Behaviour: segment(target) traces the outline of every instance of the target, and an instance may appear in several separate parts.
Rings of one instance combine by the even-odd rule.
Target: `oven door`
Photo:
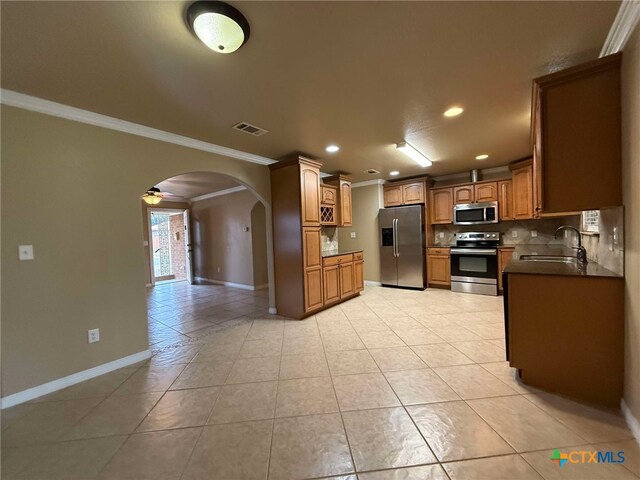
[[[491,295],[497,295],[498,262],[497,249],[493,248],[451,248],[451,267],[451,285],[452,291],[471,293],[477,293]]]

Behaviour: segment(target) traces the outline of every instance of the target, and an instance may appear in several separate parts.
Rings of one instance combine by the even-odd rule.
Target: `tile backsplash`
[[[610,270],[621,275],[624,275],[624,212],[623,207],[600,209],[600,219],[599,234],[589,234],[583,235],[583,242],[588,254],[588,260],[597,263]]]
[[[338,229],[335,227],[322,227],[321,234],[321,248],[323,252],[330,251],[339,251],[338,234]]]

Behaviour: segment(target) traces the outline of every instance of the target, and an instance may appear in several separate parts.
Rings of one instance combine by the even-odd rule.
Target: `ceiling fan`
[[[160,191],[160,189],[154,186],[148,190],[142,197],[145,202],[150,205],[157,205],[165,197],[171,196],[172,197],[177,197],[176,195],[170,192],[166,192]]]

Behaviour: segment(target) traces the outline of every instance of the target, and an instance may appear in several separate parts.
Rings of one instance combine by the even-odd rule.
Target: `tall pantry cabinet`
[[[294,318],[303,318],[323,307],[323,280],[321,250],[320,207],[320,164],[299,155],[293,154],[270,166],[271,178],[276,296],[276,306],[278,314]]]

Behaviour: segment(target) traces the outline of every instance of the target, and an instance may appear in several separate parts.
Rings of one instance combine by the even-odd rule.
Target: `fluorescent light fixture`
[[[464,110],[463,108],[456,106],[455,106],[448,109],[444,112],[444,116],[448,117],[452,117],[460,115]]]
[[[488,158],[490,156],[487,154],[483,154],[476,156],[475,159],[478,160],[483,160]]]
[[[412,159],[422,167],[427,167],[432,165],[432,161],[418,151],[413,147],[405,142],[397,144],[396,148],[401,152]]]
[[[390,170],[389,175],[394,176],[400,175],[398,174],[401,172],[397,171],[393,170],[395,171],[391,171]]]
[[[325,150],[330,153],[334,153],[339,151],[340,149],[340,147],[336,145],[328,145]]]

